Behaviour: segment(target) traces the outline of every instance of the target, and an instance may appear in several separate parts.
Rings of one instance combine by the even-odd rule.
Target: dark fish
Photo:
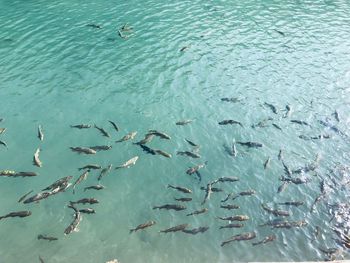
[[[172,156],[172,155],[162,150],[156,149],[157,150],[153,150],[157,153],[155,154],[161,155],[167,158],[171,158]]]
[[[302,201],[289,201],[285,202],[279,203],[281,205],[296,206],[300,206],[304,204],[304,202]]]
[[[122,142],[125,141],[134,139],[134,138],[137,134],[137,132],[135,131],[133,132],[131,132],[126,135],[119,140],[116,141],[116,143]]]
[[[52,237],[44,235],[39,234],[37,237],[38,240],[42,240],[55,241],[59,239],[55,237]]]
[[[96,154],[96,151],[92,149],[84,147],[70,147],[71,150],[75,152],[87,154]]]
[[[172,188],[179,191],[184,193],[191,194],[192,192],[193,191],[189,189],[184,187],[174,186],[169,184],[167,187],[168,188]]]
[[[309,138],[313,140],[322,139],[329,139],[332,137],[330,135],[326,134],[321,134],[321,135],[311,137]]]
[[[96,213],[94,209],[90,208],[86,208],[84,209],[80,209],[79,212],[87,214],[95,214]]]
[[[87,179],[89,172],[89,170],[86,171],[78,177],[78,178],[73,184],[73,188],[72,186],[73,190],[73,195],[75,192],[75,186],[82,182],[82,181]]]
[[[42,142],[44,139],[44,133],[43,133],[41,125],[39,125],[38,128],[38,137]]]
[[[271,109],[274,114],[277,114],[277,108],[273,105],[269,103],[266,103],[265,101],[264,105],[265,105]]]
[[[310,136],[302,135],[297,136],[301,139],[305,140],[309,140],[312,138],[308,137]]]
[[[181,202],[187,202],[192,201],[192,198],[174,198],[174,200]]]
[[[42,163],[39,158],[40,148],[38,148],[34,154],[33,160],[33,164],[39,167],[42,167]]]
[[[145,152],[149,154],[156,155],[157,153],[155,150],[143,144],[139,144],[139,145],[143,150]]]
[[[193,152],[187,151],[179,151],[178,150],[177,155],[184,155],[194,158],[199,158],[202,157],[198,154]]]
[[[257,192],[256,191],[251,189],[249,190],[240,192],[239,195],[242,196],[248,196],[253,195]]]
[[[41,191],[51,190],[56,188],[67,183],[69,183],[67,182],[73,178],[73,176],[67,176],[65,177],[64,177],[56,181],[55,182],[44,189]]]
[[[285,174],[289,177],[291,177],[292,173],[292,172],[288,166],[283,162],[285,161],[282,161],[283,166],[284,168]]]
[[[148,135],[154,135],[160,137],[162,139],[166,139],[170,140],[172,138],[169,135],[163,132],[162,132],[155,130],[149,130],[148,133]]]
[[[204,209],[197,210],[186,215],[187,216],[189,216],[196,215],[205,213],[209,210],[206,208],[202,208]]]
[[[20,211],[18,212],[12,212],[6,215],[2,216],[0,216],[0,220],[7,218],[14,217],[21,217],[21,218],[30,216],[32,213],[29,211]]]
[[[211,191],[214,192],[223,192],[223,189],[214,187],[211,187]],[[206,192],[207,188],[208,187],[200,187],[201,190],[205,190]],[[211,185],[213,184],[212,182]]]
[[[237,142],[238,144],[249,147],[250,148],[256,148],[263,147],[263,144],[255,142]]]
[[[115,122],[109,120],[109,124],[110,122],[111,124],[117,132],[119,131],[119,127],[117,126]]]
[[[285,36],[285,33],[281,31],[274,29],[274,31],[283,36]]]
[[[272,124],[276,129],[281,130],[282,130],[282,128],[276,124],[274,123]]]
[[[214,184],[218,182],[235,182],[239,181],[239,178],[237,177],[222,177],[217,179],[215,180],[214,180],[212,184]]]
[[[73,128],[82,129],[87,129],[93,127],[89,124],[80,124],[76,125],[72,125],[69,127]]]
[[[210,199],[210,196],[212,192],[212,184],[210,183],[208,184],[207,185],[207,186],[205,190],[206,192],[205,196],[201,204],[202,205],[204,205],[206,201]]]
[[[263,204],[261,205],[264,210],[276,216],[290,216],[290,213],[287,211],[275,209],[272,209],[267,206]]]
[[[222,200],[221,201],[221,202],[225,202],[229,200],[233,195],[233,193],[228,193],[230,194],[227,194],[226,198]]]
[[[153,209],[159,209],[174,210],[178,211],[185,210],[186,208],[185,206],[174,204],[165,204],[167,205],[158,206],[154,206]]]
[[[236,223],[232,223],[224,226],[220,226],[219,229],[232,228],[240,228],[244,227],[244,224]]]
[[[220,101],[229,102],[235,103],[240,101],[240,99],[232,97],[232,98],[225,97],[220,99],[222,100]]]
[[[264,169],[266,169],[268,166],[270,162],[270,157],[267,157],[269,158],[265,161],[264,165]]]
[[[100,202],[97,199],[93,198],[84,198],[82,199],[81,199],[77,201],[70,201],[71,206],[75,204],[95,204]]]
[[[155,135],[153,134],[147,134],[146,133],[145,138],[138,142],[134,143],[135,144],[139,145],[143,145],[148,143],[151,142]]]
[[[331,115],[334,116],[337,122],[340,122],[340,120],[338,112],[335,110],[335,112]]]
[[[194,229],[188,230],[184,229],[182,232],[189,234],[195,235],[199,233],[203,233],[207,231],[210,228],[208,227],[199,227]]]
[[[39,202],[39,201],[47,198],[52,195],[54,194],[51,192],[41,192],[43,193],[39,193],[35,195],[24,200],[23,203],[26,204],[34,202]]]
[[[100,146],[96,146],[88,147],[91,149],[97,151],[106,151],[112,149],[112,146],[108,145],[102,145]]]
[[[112,168],[112,164],[111,164],[109,165],[108,166],[108,167],[102,169],[100,174],[98,178],[98,181],[100,181],[102,177],[109,173],[110,172]]]
[[[100,185],[94,185],[92,186],[86,187],[84,188],[84,192],[87,190],[93,189],[94,190],[101,190],[105,188],[104,186]]]
[[[97,170],[103,168],[99,165],[95,164],[89,164],[83,167],[77,169],[79,170],[92,169],[93,169]]]
[[[190,46],[185,46],[181,48],[180,51],[181,52],[182,52],[188,49],[189,47]]]
[[[18,203],[21,203],[27,196],[33,192],[33,190],[31,190],[31,191],[22,196],[18,201]]]
[[[286,221],[284,222],[278,223],[273,225],[273,228],[287,228],[287,229],[295,227],[302,227],[307,225],[307,222],[305,221]]]
[[[287,178],[282,176],[281,179],[281,181],[294,183],[295,184],[303,184],[307,183],[311,181],[311,179],[307,178],[299,178],[293,177]]]
[[[73,231],[77,231],[77,228],[81,220],[81,214],[77,208],[72,205],[68,205],[68,207],[73,209],[75,211],[74,218],[70,225],[64,230],[64,234],[67,235],[73,232]]]
[[[100,131],[103,136],[110,138],[110,136],[107,131],[106,132],[103,128],[96,126],[98,125],[94,124],[94,128],[95,128]]]
[[[176,125],[185,125],[190,123],[194,121],[192,120],[182,120],[177,122],[176,121]]]
[[[256,237],[256,233],[254,232],[246,232],[248,233],[244,233],[236,235],[235,235],[226,240],[221,243],[221,246],[223,246],[234,241],[241,241],[254,239]]]
[[[135,232],[139,230],[143,230],[144,229],[152,226],[156,224],[156,222],[154,221],[150,221],[139,225],[135,228],[130,230],[130,233]]]
[[[283,154],[281,149],[280,148],[278,156],[278,160],[282,160],[283,158]]]
[[[4,145],[7,149],[8,147],[5,141],[1,141],[0,139],[0,145]]]
[[[122,33],[118,28],[118,37],[119,35],[122,39],[126,39],[129,37],[122,34]]]
[[[289,183],[290,182],[286,182],[286,181],[282,183],[283,184],[279,186],[278,189],[277,193],[280,193],[284,191],[287,187]]]
[[[245,221],[249,220],[249,217],[246,215],[235,215],[237,216],[222,217],[218,217],[218,219],[232,221]]]
[[[285,109],[286,107],[286,112],[284,116],[282,117],[285,118],[286,118],[290,116],[291,110],[292,110],[290,105],[286,105]]]
[[[200,146],[191,141],[187,139],[185,139],[191,146],[195,147],[199,147]]]
[[[92,24],[88,24],[85,26],[97,29],[102,29],[102,26],[100,25]]]
[[[243,127],[242,123],[238,121],[232,120],[225,120],[221,121],[217,124],[222,125],[230,125],[237,124],[241,126],[242,127]]]
[[[183,224],[179,225],[163,230],[160,231],[160,233],[163,233],[176,232],[185,230],[189,225],[190,224]]]
[[[276,235],[271,235],[264,238],[264,239],[258,242],[252,243],[253,247],[254,246],[262,244],[265,244],[269,242],[271,242],[275,240],[276,240]]]
[[[237,209],[241,208],[237,205],[232,205],[228,204],[230,205],[221,205],[220,208],[228,209],[229,210],[233,209]]]
[[[299,120],[290,120],[290,122],[301,125],[304,125],[309,126],[309,124],[307,122]]]

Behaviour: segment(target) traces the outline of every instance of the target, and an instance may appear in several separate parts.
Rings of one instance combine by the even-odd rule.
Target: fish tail
[[[131,234],[131,233],[135,232],[135,229],[131,229],[129,233]]]

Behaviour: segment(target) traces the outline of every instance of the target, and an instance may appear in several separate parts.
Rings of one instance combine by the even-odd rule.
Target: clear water
[[[38,254],[48,262],[103,262],[115,258],[122,262],[207,262],[321,260],[325,257],[317,248],[335,246],[327,205],[348,200],[349,192],[346,188],[332,193],[318,205],[315,213],[309,212],[312,202],[319,193],[320,178],[337,165],[349,164],[350,140],[324,128],[316,120],[328,118],[336,108],[341,118],[338,128],[349,134],[350,86],[350,1],[161,1],[157,0],[135,1],[57,1],[16,1],[0,0],[0,90],[1,106],[0,117],[5,119],[0,125],[8,129],[0,138],[8,143],[8,149],[0,148],[0,170],[35,171],[41,174],[35,178],[0,178],[0,214],[21,210],[32,210],[32,216],[24,219],[14,218],[0,221],[0,262],[38,262]],[[102,180],[107,189],[97,192],[82,192],[83,187],[96,184],[98,173],[92,172],[73,195],[71,190],[36,204],[17,204],[19,197],[30,190],[37,192],[59,178],[67,175],[80,176],[77,168],[89,163],[118,165],[136,155],[140,157],[135,166],[128,169],[115,171]],[[262,202],[270,203],[302,199],[307,205],[291,209],[291,220],[305,219],[309,225],[299,229],[276,229],[257,227],[273,217],[260,208]],[[276,158],[281,147],[289,167],[298,168],[314,160],[317,153],[322,157],[316,173],[307,174],[313,182],[303,185],[290,185],[284,193],[276,194],[284,168]],[[147,155],[129,142],[114,144],[115,140],[134,130],[139,132],[136,140],[141,139],[148,129],[158,129],[172,135],[171,141],[156,139],[149,146],[170,152],[174,158]],[[72,211],[66,207],[69,200],[76,200],[85,196],[99,199],[95,215],[84,215],[78,232],[64,237],[63,232],[72,219]],[[239,176],[241,182],[221,185],[226,193],[214,193],[206,206],[210,209],[207,214],[189,218],[186,213],[199,208],[205,193],[198,188],[221,176]],[[173,198],[183,195],[165,188],[168,183],[193,188],[193,200],[184,212],[153,211],[151,206],[173,203]],[[272,233],[277,234],[276,242],[252,248],[251,241],[233,243],[222,248],[220,242],[235,234],[256,230],[258,240]],[[238,198],[235,203],[241,206],[241,210],[230,212],[219,208],[220,202],[228,192],[238,192],[254,188],[258,195]],[[219,230],[221,222],[215,217],[246,213],[251,218],[243,229]],[[182,233],[161,234],[157,231],[182,223],[190,223],[191,227],[210,226],[206,233],[193,236]],[[222,144],[231,144],[232,140],[263,142],[264,148],[248,150],[242,146],[237,146],[238,156],[234,159],[225,152]],[[69,146],[90,146],[110,143],[114,149],[91,156],[79,155],[70,151]],[[190,149],[184,138],[200,143],[202,157],[199,161],[176,155],[176,151]],[[95,130],[73,130],[68,125],[80,123],[96,123],[112,133],[112,139],[104,138]],[[184,173],[187,168],[205,160],[209,163],[202,171],[202,183]],[[294,109],[291,118],[308,121],[312,127],[291,125],[288,118],[282,118],[283,110],[288,103]],[[284,131],[271,127],[252,129],[251,125],[271,116]],[[117,28],[127,22],[135,29],[129,39],[124,40],[117,36]],[[155,220],[158,224],[142,232],[129,235],[129,229],[149,220]],[[332,140],[305,141],[298,138],[299,134],[312,135],[331,133]],[[32,166],[32,154],[40,145],[43,168]],[[245,126],[218,126],[218,121],[231,118],[240,121]],[[39,233],[55,236],[60,240],[51,243],[35,239]],[[42,143],[35,137],[39,123],[44,127],[45,139]],[[182,119],[195,119],[191,125],[176,127],[175,122]],[[241,103],[223,103],[221,97],[240,97]],[[269,108],[263,106],[265,101],[276,105],[280,114],[274,115]],[[113,120],[122,128],[119,133],[114,132],[107,120]],[[315,226],[322,227],[321,235],[313,242]],[[263,162],[271,156],[270,168],[263,170]],[[90,23],[101,25],[102,30],[86,27]],[[190,46],[183,53],[179,50],[185,46]],[[286,33],[281,35],[275,29]]]

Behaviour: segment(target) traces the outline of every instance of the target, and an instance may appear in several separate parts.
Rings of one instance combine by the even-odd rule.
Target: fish
[[[227,194],[226,198],[221,200],[221,202],[225,202],[229,200],[233,195],[233,193],[228,193],[230,194]]]
[[[263,147],[263,144],[255,142],[237,142],[238,144],[249,147],[250,148],[256,148]]]
[[[51,190],[56,188],[67,183],[74,177],[72,176],[67,176],[62,178],[61,178],[56,181],[55,182],[44,189],[41,191]]]
[[[156,222],[154,221],[148,221],[148,222],[138,225],[136,228],[132,229],[130,229],[130,233],[137,232],[138,230],[142,230],[146,228],[150,227],[156,224]]]
[[[102,26],[100,25],[92,24],[88,24],[85,26],[97,29],[102,29]]]
[[[158,206],[154,206],[153,209],[160,209],[173,210],[178,211],[185,210],[186,208],[185,206],[176,204],[165,204],[167,205]]]
[[[79,211],[80,213],[91,214],[95,214],[96,213],[94,209],[90,208],[86,208],[84,209],[80,209]]]
[[[214,192],[223,192],[223,189],[214,187],[211,187],[211,191]],[[205,187],[200,187],[201,190],[207,190],[207,188]],[[212,182],[211,185],[213,184]]]
[[[18,203],[21,203],[27,196],[33,192],[33,190],[31,190],[31,191],[25,194],[21,197],[20,198],[18,201]]]
[[[288,166],[286,165],[284,161],[282,161],[283,166],[284,168],[285,174],[289,177],[291,177],[292,173],[292,172]]]
[[[296,184],[303,184],[307,183],[311,181],[311,179],[307,178],[299,178],[293,177],[287,178],[282,176],[280,180],[286,182],[290,182]]]
[[[23,201],[24,204],[26,204],[34,202],[39,202],[39,201],[47,198],[52,195],[52,192],[43,192],[41,193],[35,194],[35,195],[28,198]]]
[[[109,120],[109,122],[117,132],[119,131],[119,127],[117,126],[115,122]]]
[[[181,52],[182,52],[188,49],[189,47],[190,46],[185,46],[181,48],[180,51]]]
[[[307,225],[307,222],[302,220],[303,221],[287,221],[279,223],[273,225],[273,228],[286,228],[288,229],[294,227],[302,227]]]
[[[96,151],[92,149],[84,147],[70,147],[71,150],[80,154],[80,153],[89,154],[96,154]]]
[[[143,145],[147,143],[151,142],[155,135],[153,134],[147,134],[146,133],[145,138],[138,142],[134,143],[134,144],[139,145]]]
[[[222,100],[220,101],[226,102],[230,102],[235,103],[241,101],[239,100],[241,99],[237,98],[232,97],[232,98],[225,97],[220,99]]]
[[[321,135],[310,137],[311,140],[324,139],[329,139],[332,137],[330,135],[326,134],[321,134]]]
[[[194,158],[200,158],[202,157],[198,154],[190,151],[179,151],[178,150],[177,155],[184,155]]]
[[[138,145],[144,150],[142,151],[144,151],[149,154],[156,155],[157,153],[155,150],[143,144]]]
[[[98,178],[98,180],[99,182],[102,178],[104,176],[110,172],[112,168],[112,164],[109,164],[108,167],[102,169],[100,174]]]
[[[264,210],[276,216],[290,216],[290,213],[287,211],[275,209],[271,209],[271,208],[263,204],[261,205]]]
[[[95,185],[87,187],[84,188],[84,192],[87,190],[92,190],[90,189],[97,190],[101,190],[105,188],[104,186],[100,185]]]
[[[277,194],[278,193],[279,193],[283,192],[286,188],[288,186],[289,182],[284,181],[278,188]]]
[[[172,155],[164,151],[157,149],[155,150],[154,151],[158,154],[168,158],[172,158]]]
[[[133,29],[133,27],[128,26],[127,23],[125,24],[121,27],[122,32],[123,31],[129,31]]]
[[[245,221],[249,220],[249,216],[245,215],[234,215],[236,216],[222,217],[218,217],[218,219],[232,221]]]
[[[274,123],[272,125],[277,129],[282,131],[282,128],[281,127]]]
[[[256,233],[254,232],[245,232],[247,233],[243,233],[241,234],[235,235],[226,240],[221,243],[221,246],[223,246],[234,241],[238,241],[249,240],[254,239],[256,237]]]
[[[7,143],[4,141],[0,140],[0,145],[4,145],[7,149],[8,148]]]
[[[0,134],[3,134],[6,130],[6,128],[0,128]]]
[[[237,155],[237,151],[235,143],[233,143],[232,146],[232,152],[231,156],[236,157]]]
[[[81,220],[82,219],[81,214],[78,209],[74,206],[72,205],[68,205],[68,207],[73,209],[75,211],[74,218],[70,225],[64,230],[64,234],[67,235],[73,232],[73,231],[77,231],[78,226]]]
[[[275,114],[279,113],[277,111],[277,108],[273,105],[269,103],[266,103],[265,101],[264,105],[270,108],[273,113]]]
[[[137,132],[135,131],[133,132],[131,132],[126,135],[119,140],[116,141],[116,143],[122,142],[125,141],[134,139],[134,138],[137,134]]]
[[[174,186],[169,184],[167,187],[167,188],[171,188],[179,191],[184,193],[191,194],[192,192],[193,191],[187,188],[178,186]]]
[[[212,184],[214,184],[220,182],[235,182],[239,181],[239,178],[237,177],[221,177],[219,178],[215,180],[214,180]]]
[[[257,191],[250,189],[249,190],[243,191],[238,194],[238,195],[243,196],[253,195],[257,193],[255,192]]]
[[[89,164],[83,167],[77,169],[79,170],[83,170],[87,169],[92,170],[90,169],[98,170],[102,168],[101,165],[95,164]]]
[[[210,196],[212,192],[212,184],[208,183],[210,184],[207,184],[205,197],[204,198],[201,204],[202,205],[204,205],[206,201],[210,199]]]
[[[295,123],[296,124],[310,126],[307,122],[299,120],[290,120],[291,123]]]
[[[40,263],[45,263],[43,258],[39,255],[39,259]]]
[[[230,223],[230,224],[218,227],[220,228],[218,229],[233,228],[240,228],[244,227],[244,224],[238,223]]]
[[[97,151],[104,151],[112,149],[112,146],[108,145],[102,145],[100,146],[94,146],[88,147],[91,149]]]
[[[270,163],[270,157],[267,157],[269,158],[265,161],[264,166],[265,171],[266,170]]]
[[[221,205],[220,208],[231,210],[232,209],[237,209],[241,208],[237,205],[232,205],[228,204],[230,205]]]
[[[79,124],[77,125],[70,125],[71,128],[83,129],[87,129],[93,127],[89,124]]]
[[[137,156],[136,156],[132,158],[127,161],[123,164],[119,166],[118,166],[114,169],[128,168],[133,165],[135,165],[135,164],[139,157]]]
[[[75,204],[95,204],[100,202],[97,199],[93,198],[84,198],[82,199],[81,199],[77,201],[70,201],[71,206]]]
[[[281,31],[274,29],[274,31],[283,36],[285,36],[285,33]]]
[[[300,206],[304,204],[304,202],[302,201],[286,201],[288,202],[277,203],[280,205],[295,206]]]
[[[197,215],[202,214],[207,212],[209,210],[206,208],[202,208],[204,209],[197,210],[190,213],[185,216],[188,216]]]
[[[191,175],[198,172],[198,171],[206,166],[208,162],[207,161],[202,164],[199,164],[193,167],[190,167],[186,172],[186,174]]]
[[[59,239],[55,237],[46,236],[46,235],[39,234],[37,237],[38,240],[42,240],[55,241]]]
[[[282,160],[283,158],[283,153],[281,149],[280,148],[278,156],[278,160]]]
[[[199,227],[194,229],[188,230],[185,229],[181,231],[188,234],[190,234],[195,235],[199,233],[203,233],[207,231],[210,228],[208,227]]]
[[[175,201],[184,202],[188,202],[192,201],[192,198],[174,198]]]
[[[188,119],[186,120],[177,121],[175,124],[177,125],[181,125],[181,126],[189,124],[193,122],[193,120]]]
[[[172,138],[169,135],[163,132],[162,132],[155,130],[149,130],[147,135],[154,135],[161,138],[161,139],[165,139],[169,140]]]
[[[23,172],[7,171],[1,171],[0,174],[0,176],[15,177],[31,177],[38,176],[38,174],[34,172]]]
[[[118,29],[118,34],[122,39],[126,39],[129,37],[124,35],[123,35],[121,31]]]
[[[100,131],[101,134],[106,137],[110,138],[110,136],[108,132],[106,131],[101,127],[99,127],[95,124],[94,123],[94,128],[95,128]]]
[[[36,152],[34,154],[33,160],[33,164],[39,167],[42,167],[42,163],[39,158],[40,148],[37,148]]]
[[[274,119],[270,117],[265,119],[264,119],[260,121],[256,124],[254,124],[250,127],[254,128],[258,127],[259,128],[263,128],[268,126],[267,124],[268,122],[273,120]]]
[[[12,212],[3,216],[0,216],[0,220],[7,218],[14,217],[19,217],[21,218],[30,216],[33,213],[30,211],[20,211],[16,212]]]
[[[218,124],[221,125],[226,125],[230,124],[231,125],[236,124],[242,127],[243,127],[242,123],[238,121],[233,120],[229,119],[231,120],[224,120],[219,122]]]
[[[314,212],[315,208],[317,203],[320,202],[324,197],[325,199],[325,195],[326,194],[322,193],[320,195],[316,197],[312,205],[311,206],[310,211],[311,213]]]
[[[160,231],[160,233],[163,233],[176,232],[185,230],[189,225],[190,224],[183,224],[179,225],[163,230]]]
[[[89,172],[89,170],[86,171],[78,177],[78,178],[73,184],[73,188],[72,186],[73,190],[73,195],[75,192],[75,186],[82,182],[83,181],[87,179]]]
[[[185,139],[187,143],[188,142],[191,146],[195,147],[199,147],[199,145],[187,139]]]
[[[41,141],[45,140],[44,139],[44,133],[43,133],[41,125],[39,125],[38,128],[38,137],[40,140]]]
[[[284,116],[282,117],[285,118],[289,117],[292,109],[290,105],[286,105],[285,110],[286,108],[286,112]]]
[[[276,235],[271,235],[266,237],[262,240],[251,244],[254,246],[262,244],[267,244],[265,243],[271,242],[275,240],[276,240]]]
[[[334,116],[337,122],[340,122],[339,114],[336,109],[333,114],[332,112],[332,116]]]

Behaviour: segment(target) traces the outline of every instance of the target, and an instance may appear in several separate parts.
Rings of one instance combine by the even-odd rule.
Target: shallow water
[[[48,262],[104,262],[116,257],[120,262],[207,262],[321,260],[325,257],[317,248],[337,246],[331,228],[328,204],[347,201],[349,194],[347,186],[332,191],[310,214],[310,207],[319,193],[319,183],[323,177],[330,184],[329,170],[349,163],[350,139],[324,127],[317,121],[329,118],[344,134],[349,134],[350,86],[350,5],[348,1],[243,1],[91,1],[15,1],[1,0],[0,5],[0,96],[1,100],[0,127],[8,128],[0,139],[6,141],[8,148],[0,146],[0,170],[35,171],[40,175],[34,178],[0,178],[0,214],[21,210],[32,210],[32,217],[0,220],[0,262],[38,262],[39,254]],[[97,183],[98,172],[93,172],[78,187],[75,195],[69,190],[36,204],[17,204],[19,197],[30,190],[37,192],[63,176],[74,175],[74,180],[82,173],[76,169],[89,163],[118,166],[135,155],[140,157],[135,166],[129,169],[114,171],[102,180],[105,190],[97,192],[83,192],[83,188]],[[307,220],[308,226],[302,228],[276,229],[257,226],[274,217],[260,208],[262,202],[271,204],[291,200],[303,200],[307,205],[290,208],[291,220]],[[304,176],[313,180],[308,184],[290,185],[284,192],[276,194],[284,168],[276,156],[281,148],[284,152],[284,160],[293,169],[304,166],[321,156],[318,169]],[[148,155],[130,142],[113,143],[129,132],[138,130],[137,141],[150,129],[158,129],[171,135],[171,141],[155,138],[148,146],[170,152],[174,158]],[[73,212],[65,206],[70,201],[84,197],[96,197],[101,203],[93,206],[98,213],[84,216],[77,232],[64,237],[63,232],[73,218]],[[198,188],[221,176],[237,176],[241,181],[219,185],[226,193],[213,193],[204,207],[210,208],[208,213],[190,218],[184,215],[200,207],[205,193]],[[187,204],[187,210],[178,212],[152,210],[152,206],[175,202],[172,198],[184,196],[165,187],[170,183],[193,189],[193,201]],[[275,242],[253,248],[250,241],[233,243],[221,248],[220,243],[232,235],[256,230],[258,241],[274,232],[278,238]],[[215,217],[246,213],[251,218],[242,229],[219,230],[217,226],[224,225]],[[241,197],[232,202],[241,206],[239,210],[224,211],[218,206],[227,193],[236,192],[255,188],[256,196]],[[208,232],[194,236],[183,233],[159,234],[160,230],[182,223],[189,223],[191,227],[210,226]],[[112,150],[91,156],[79,155],[70,151],[69,146],[89,146],[111,144]],[[238,157],[232,158],[224,149],[223,144],[231,145],[233,141],[256,141],[265,144],[260,150],[237,145]],[[184,138],[200,144],[201,160],[176,155],[176,151],[190,149]],[[96,129],[84,130],[70,129],[69,124],[94,123],[105,128],[113,136],[109,139],[101,136]],[[202,182],[186,174],[187,167],[208,161],[208,165],[201,170]],[[129,229],[149,220],[155,220],[158,224],[146,230],[129,235]],[[269,117],[281,127],[282,132],[272,126],[252,129],[251,125]],[[118,36],[117,28],[127,23],[134,28],[126,41]],[[32,156],[37,147],[41,147],[42,169],[32,166]],[[297,138],[302,134],[313,136],[330,133],[331,139],[308,141]],[[218,121],[233,119],[242,122],[243,126],[219,126]],[[59,237],[58,241],[48,242],[36,240],[38,233]],[[43,126],[45,138],[41,143],[36,136],[38,124]],[[290,118],[310,122],[311,127],[291,124]],[[176,126],[175,121],[192,118],[194,123],[184,126]],[[239,103],[221,102],[221,97],[239,97]],[[291,117],[282,119],[287,103],[292,107]],[[273,103],[279,111],[276,116],[263,102]],[[122,128],[115,132],[107,120],[114,120]],[[316,225],[322,229],[320,236],[312,242]],[[340,113],[339,124],[331,115],[335,109]],[[263,170],[263,164],[269,156],[272,160],[267,170]],[[91,23],[101,25],[102,29],[87,27]],[[350,259],[349,253],[345,252],[343,257]]]

